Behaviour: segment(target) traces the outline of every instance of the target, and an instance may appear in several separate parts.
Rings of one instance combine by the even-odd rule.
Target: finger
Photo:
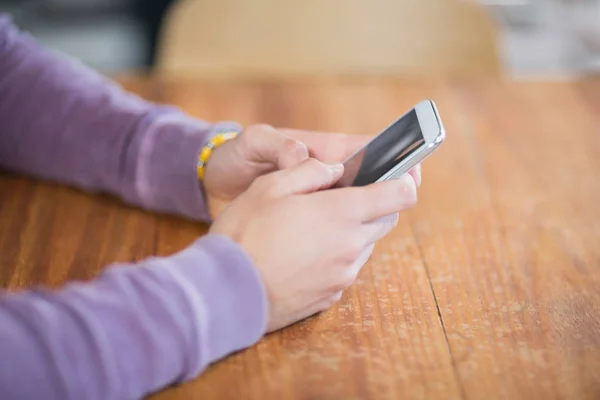
[[[364,222],[371,222],[374,220],[398,213],[415,205],[417,201],[417,190],[415,181],[409,174],[405,174],[396,180],[385,181],[375,184],[362,187],[362,194],[357,194],[357,205],[356,209],[357,217]]]
[[[369,245],[363,246],[359,254],[351,262],[351,263],[343,268],[335,278],[337,283],[334,285],[333,289],[337,291],[340,290],[345,290],[354,284],[359,273],[371,256],[374,248],[374,243],[370,243]]]
[[[279,131],[268,125],[254,125],[249,127],[240,134],[240,139],[243,143],[244,155],[245,159],[251,162],[268,163],[275,165],[280,169],[288,168],[297,165],[308,158],[308,150],[305,144]]]
[[[326,201],[330,203],[333,210],[337,209],[341,209],[345,212],[347,217],[360,222],[368,222],[400,212],[415,205],[417,198],[417,193],[415,181],[409,174],[405,174],[397,179],[382,182],[360,187],[353,187],[330,190],[318,194],[323,197],[321,201]]]
[[[324,162],[330,163],[333,162],[341,162],[359,148],[368,142],[373,137],[365,135],[307,131],[291,129],[280,129],[281,132],[304,143],[308,148],[310,156]]]
[[[386,224],[396,226],[398,222],[399,218],[399,213],[394,213],[396,214],[393,214],[378,218],[371,222],[368,223],[371,223]]]
[[[414,168],[409,171],[409,173],[413,178],[415,180],[416,186],[418,189],[421,185],[422,180],[421,169],[421,164],[417,164]]]
[[[281,185],[278,191],[279,195],[285,195],[314,192],[331,187],[340,179],[343,173],[343,165],[338,163],[336,164],[325,164],[313,158],[311,158],[292,168],[277,173],[276,181]]]
[[[365,246],[371,245],[380,240],[387,235],[397,226],[398,218],[397,218],[398,213],[380,218],[370,222],[364,223],[357,229],[357,232],[361,237]]]
[[[369,244],[360,254],[358,258],[354,261],[350,267],[351,273],[356,277],[364,265],[367,263],[371,256],[374,249],[374,243]]]

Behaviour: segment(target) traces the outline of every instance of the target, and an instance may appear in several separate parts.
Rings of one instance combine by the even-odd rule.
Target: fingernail
[[[306,145],[304,143],[300,142],[296,142],[296,146],[295,147],[297,152],[301,155],[303,159],[305,159],[309,157],[308,149]]]
[[[336,164],[329,164],[328,166],[331,170],[333,172],[337,173],[343,171],[344,167],[343,164],[339,163],[334,163]]]

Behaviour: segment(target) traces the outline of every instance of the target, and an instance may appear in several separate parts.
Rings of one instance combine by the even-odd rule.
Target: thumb
[[[331,187],[341,178],[344,169],[343,165],[339,163],[335,164],[325,164],[315,159],[311,158],[292,168],[277,173],[281,176],[277,178],[281,185],[281,194],[284,195],[307,193],[313,192]]]
[[[267,163],[275,166],[279,169],[284,169],[297,165],[308,158],[308,150],[305,144],[279,131],[268,125],[261,124],[249,126],[240,135],[245,159],[252,162]]]

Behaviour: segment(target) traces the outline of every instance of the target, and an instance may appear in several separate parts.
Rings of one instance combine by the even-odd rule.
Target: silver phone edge
[[[428,145],[420,151],[414,153],[404,162],[395,166],[389,171],[377,180],[376,182],[381,182],[393,179],[402,175],[410,171],[414,167],[418,164],[423,161],[437,149],[443,140],[443,136],[440,141],[436,141]]]
[[[432,109],[438,125],[438,134],[434,140],[426,145],[425,147],[413,153],[408,159],[392,168],[385,174],[379,178],[376,182],[380,182],[392,179],[400,176],[408,172],[418,164],[423,161],[437,149],[445,139],[446,132],[441,120],[436,104],[433,100],[424,100],[428,102]]]

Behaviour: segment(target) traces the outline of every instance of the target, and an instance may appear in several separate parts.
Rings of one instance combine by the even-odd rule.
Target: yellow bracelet
[[[238,132],[232,131],[217,134],[204,146],[200,153],[198,157],[197,170],[197,176],[200,181],[204,178],[205,170],[206,165],[214,149],[225,142],[234,138],[237,136]]]

